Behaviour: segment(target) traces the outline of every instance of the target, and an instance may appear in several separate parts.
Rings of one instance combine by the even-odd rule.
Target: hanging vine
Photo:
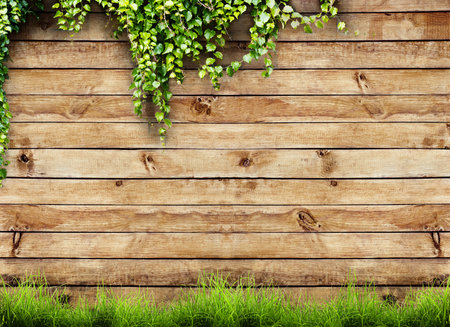
[[[262,76],[267,77],[273,72],[272,54],[276,46],[276,41],[279,31],[288,24],[295,29],[302,26],[305,33],[312,33],[314,27],[319,29],[338,13],[334,0],[320,0],[320,12],[313,15],[304,15],[294,10],[287,0],[105,0],[60,0],[52,7],[57,9],[55,16],[60,29],[73,32],[79,32],[87,15],[91,10],[91,1],[97,2],[109,16],[116,18],[118,26],[114,34],[115,38],[126,31],[131,47],[131,56],[136,65],[132,72],[132,83],[134,110],[138,116],[142,116],[143,104],[149,96],[158,109],[155,115],[156,120],[164,125],[158,129],[163,144],[167,130],[172,124],[169,118],[170,109],[169,102],[172,96],[168,82],[172,79],[181,84],[184,78],[183,67],[184,59],[200,60],[200,53],[207,54],[198,71],[200,79],[208,75],[215,89],[220,89],[220,80],[225,73],[232,77],[240,68],[243,63],[263,58],[265,67]],[[237,20],[246,12],[250,13],[253,23],[249,30],[251,36],[247,52],[240,61],[234,61],[227,67],[222,67],[223,49],[228,38],[228,28],[233,21]],[[2,63],[7,59],[8,34],[18,30],[18,24],[22,22],[31,7],[26,0],[0,0],[1,23],[0,28],[1,47],[0,58]],[[7,136],[11,114],[2,88],[0,96],[1,105],[0,118],[0,181],[6,177],[6,164],[5,153],[8,142]],[[7,75],[7,68],[2,64],[0,78],[2,85]],[[341,21],[338,25],[339,30],[346,31],[345,23]]]

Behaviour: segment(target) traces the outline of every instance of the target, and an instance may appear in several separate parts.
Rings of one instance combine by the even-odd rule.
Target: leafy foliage
[[[106,10],[108,15],[117,19],[118,27],[114,34],[115,38],[126,31],[131,45],[131,54],[136,66],[132,73],[133,82],[129,88],[133,90],[134,111],[137,115],[142,116],[143,104],[148,95],[159,110],[155,114],[156,120],[164,126],[159,128],[159,134],[163,143],[168,129],[172,124],[168,116],[170,112],[169,101],[172,97],[169,82],[172,79],[181,84],[184,78],[183,65],[185,59],[199,60],[203,52],[205,56],[198,72],[201,79],[208,75],[215,89],[220,89],[220,80],[225,73],[232,77],[240,68],[243,63],[264,58],[265,70],[262,76],[269,77],[273,70],[272,56],[279,30],[289,24],[295,29],[302,25],[305,33],[312,33],[314,27],[320,28],[339,12],[334,5],[335,0],[316,0],[321,2],[320,12],[314,15],[303,15],[294,10],[287,0],[101,0],[59,0],[54,6],[57,10],[55,15],[60,29],[76,32],[80,30],[91,7],[91,1],[95,1]],[[2,86],[7,76],[7,69],[4,63],[8,56],[9,32],[18,31],[19,25],[30,11],[31,3],[42,9],[41,1],[21,0],[0,0],[0,169],[0,183],[6,176],[6,167],[8,163],[5,158],[8,142],[9,120],[11,116]],[[253,25],[249,30],[251,38],[248,48],[248,53],[239,61],[234,61],[227,67],[223,67],[221,62],[230,24],[247,12],[251,14]],[[346,30],[345,23],[340,21],[338,30]]]

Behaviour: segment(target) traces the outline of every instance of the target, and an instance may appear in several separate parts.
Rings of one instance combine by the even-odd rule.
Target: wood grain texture
[[[279,43],[273,61],[275,68],[284,69],[307,68],[450,68],[450,41],[412,42],[333,42]],[[17,41],[10,45],[11,60],[7,64],[9,68],[129,68],[134,68],[129,51],[129,44],[122,42],[53,42]],[[224,65],[229,65],[231,61],[240,60],[247,51],[247,42],[232,42],[227,44],[224,50],[224,60],[220,61]],[[248,64],[244,62],[243,69],[250,68],[265,68],[262,60]],[[203,56],[200,62],[185,61],[185,67],[191,69],[197,69],[204,60]]]
[[[438,0],[429,0],[425,1],[421,0],[375,0],[371,1],[363,0],[353,0],[351,1],[342,1],[337,4],[339,12],[397,12],[412,11],[410,12],[419,11],[441,11],[448,10],[449,6],[446,1]],[[298,12],[315,12],[320,10],[319,3],[317,0],[293,0],[289,2]],[[55,1],[55,0],[44,0],[44,11],[55,11],[51,8]],[[96,2],[91,4],[92,12],[103,12],[103,10]]]
[[[232,78],[228,76],[223,77],[220,91],[214,90],[209,80],[199,78],[197,71],[186,71],[183,85],[171,83],[173,93],[177,95],[210,95],[214,94],[231,95],[335,95],[365,94],[376,95],[438,94],[447,95],[450,91],[450,69],[422,70],[409,70],[275,70],[269,79],[261,76],[261,71],[241,71]],[[127,70],[30,70],[14,69],[9,72],[10,78],[5,84],[6,94],[51,95],[130,95],[131,72]],[[300,81],[309,81],[301,84]]]
[[[0,204],[70,204],[157,205],[236,204],[287,205],[362,204],[448,204],[450,199],[450,179],[395,179],[373,180],[282,180],[256,179],[247,180],[223,179],[211,179],[201,180],[197,179],[145,180],[77,180],[55,179],[9,179],[4,182],[5,187],[0,190]]]
[[[337,30],[337,19],[333,19],[321,30],[315,29],[313,34],[304,33],[302,29],[294,30],[290,26],[280,31],[278,40],[283,41],[354,41],[358,40],[369,41],[426,40],[448,40],[450,36],[450,12],[419,12],[415,13],[379,13],[343,14],[339,15],[339,19],[345,22],[351,32],[346,34]],[[80,32],[71,37],[70,33],[59,30],[56,24],[57,20],[53,18],[53,13],[41,14],[39,21],[31,17],[18,34],[11,34],[11,40],[57,40],[114,41],[112,34],[115,28],[115,21],[110,21],[104,13],[92,13],[88,15],[85,23]],[[239,20],[230,26],[231,41],[246,41],[250,39],[248,31],[252,25],[250,15],[243,15]],[[126,34],[121,36],[120,40],[127,40]],[[359,31],[358,36],[354,35],[353,31]]]
[[[174,148],[232,149],[301,148],[317,148],[321,149],[348,148],[448,148],[450,144],[450,126],[445,123],[340,123],[336,124],[324,123],[298,123],[293,124],[204,124],[200,126],[196,124],[175,124],[167,136],[165,149]],[[109,123],[86,123],[82,124],[74,123],[13,123],[10,130],[11,148],[149,148],[163,148],[157,134],[157,128],[151,128],[147,123],[133,124]]]
[[[32,233],[10,232],[0,234],[0,257],[37,258],[125,258],[136,259],[165,258],[169,259],[182,258],[186,259],[203,258],[238,259],[242,258],[276,259],[345,258],[427,258],[440,257],[445,258],[450,255],[450,234],[445,232],[433,233],[356,233],[345,234],[335,233],[187,233],[75,233]]]
[[[229,96],[200,96],[176,96],[172,98],[170,104],[172,109],[170,115],[171,120],[175,122],[222,123],[295,122],[424,122],[428,121],[439,122],[450,122],[450,95],[441,96]],[[128,96],[19,96],[9,95],[8,99],[14,115],[12,122],[143,122],[133,113],[133,105]],[[147,103],[144,109],[144,119],[154,119],[155,108]]]
[[[63,232],[216,232],[224,233],[237,232],[374,232],[450,231],[450,205],[418,205],[400,206],[396,205],[380,206],[118,206],[16,205],[0,205],[0,231]]]
[[[232,177],[249,178],[367,178],[418,177],[450,177],[450,151],[436,150],[315,150],[178,150],[174,151],[162,150],[147,151],[143,150],[72,150],[36,149],[34,150],[10,150],[7,157],[12,163],[8,168],[8,176],[13,177],[81,178],[226,178]]]
[[[45,275],[50,285],[84,285],[95,286],[100,284],[109,285],[144,286],[196,286],[200,276],[217,273],[227,276],[231,282],[239,280],[239,278],[253,274],[255,283],[260,284],[279,286],[339,286],[352,281],[359,286],[371,282],[376,285],[392,284],[397,285],[425,285],[444,280],[449,276],[448,259],[348,259],[336,260],[332,259],[314,260],[247,260],[166,260],[162,259],[148,260],[60,259],[39,259],[35,260],[19,259],[0,259],[0,275],[4,280],[21,279],[40,273]]]

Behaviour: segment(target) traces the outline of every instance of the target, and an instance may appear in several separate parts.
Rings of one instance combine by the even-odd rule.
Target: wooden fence
[[[262,79],[259,63],[248,65],[232,79],[225,76],[221,91],[214,91],[207,80],[198,79],[195,64],[188,63],[184,85],[173,85],[172,116],[174,127],[169,131],[166,148],[162,148],[155,129],[133,114],[129,88],[132,65],[126,39],[111,40],[113,25],[97,7],[81,32],[72,38],[57,29],[49,5],[40,20],[27,23],[11,44],[10,78],[5,87],[14,117],[12,125],[9,176],[0,192],[0,276],[9,279],[43,271],[51,285],[67,284],[71,293],[93,295],[99,281],[126,293],[145,285],[159,301],[179,295],[180,286],[195,286],[199,273],[221,271],[235,277],[252,273],[258,282],[289,286],[288,291],[295,295],[306,293],[319,298],[331,296],[354,273],[361,284],[369,280],[384,287],[381,291],[401,298],[409,288],[445,279],[450,273],[450,96],[450,2],[439,0],[390,0],[384,1],[344,0],[341,6],[341,17],[358,36],[336,32],[335,21],[311,36],[289,28],[281,33],[272,78]],[[248,17],[233,26],[224,62],[229,62],[245,53]],[[293,1],[299,11],[317,10],[317,0]],[[145,115],[153,116],[150,106]]]

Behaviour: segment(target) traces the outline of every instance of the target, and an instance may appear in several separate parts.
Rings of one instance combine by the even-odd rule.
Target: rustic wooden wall
[[[445,278],[450,275],[450,136],[450,1],[391,0],[384,1],[342,0],[341,17],[358,36],[337,33],[334,21],[322,32],[310,35],[288,29],[281,33],[273,76],[266,80],[261,77],[261,64],[248,65],[232,79],[225,77],[220,92],[213,91],[208,81],[198,79],[194,64],[188,64],[185,83],[174,87],[172,120],[176,122],[170,131],[166,148],[162,148],[155,130],[133,114],[129,88],[131,64],[126,40],[111,40],[112,25],[101,12],[92,13],[83,31],[72,38],[57,29],[51,12],[44,13],[40,22],[28,22],[11,44],[10,79],[6,85],[13,115],[9,177],[0,193],[0,273],[5,279],[43,271],[52,285],[67,284],[72,294],[94,294],[97,283],[125,287],[120,291],[129,292],[140,286],[148,286],[158,299],[170,299],[180,292],[179,286],[195,285],[199,273],[221,270],[234,276],[254,274],[258,282],[288,286],[293,295],[306,292],[320,298],[329,296],[354,273],[361,283],[370,280],[396,296],[403,296],[409,288]],[[243,55],[249,22],[245,19],[231,29],[233,40],[226,48],[226,62]],[[297,8],[304,11],[317,10],[317,0],[294,1]]]

